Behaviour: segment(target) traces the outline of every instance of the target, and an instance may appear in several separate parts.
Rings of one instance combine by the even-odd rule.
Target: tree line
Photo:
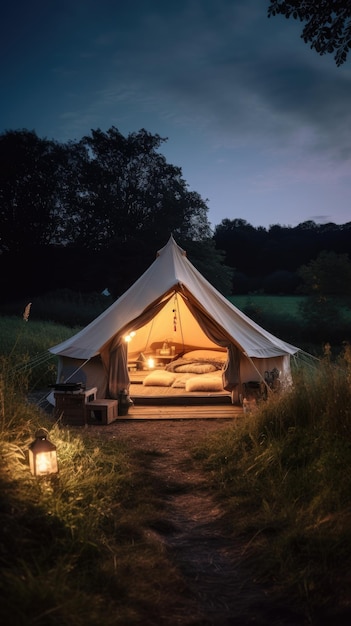
[[[305,280],[299,269],[314,260],[322,253],[329,252],[344,256],[342,262],[348,264],[351,247],[351,222],[345,225],[304,223],[294,227],[276,225],[255,228],[243,219],[224,220],[212,230],[208,218],[208,206],[198,193],[189,189],[180,168],[169,164],[159,150],[165,140],[142,129],[125,137],[113,126],[106,133],[98,129],[78,141],[61,142],[39,138],[33,130],[7,131],[0,135],[0,297],[2,302],[27,295],[31,297],[58,289],[69,289],[79,292],[100,292],[107,287],[114,298],[124,292],[154,260],[156,251],[167,242],[171,233],[185,250],[193,264],[225,295],[263,291],[267,293],[295,293]]]
[[[268,294],[293,294],[301,290],[304,279],[302,267],[326,253],[334,253],[339,259],[332,255],[327,257],[335,272],[340,272],[339,262],[341,257],[343,267],[348,264],[351,251],[351,222],[339,226],[333,223],[317,224],[313,221],[307,221],[294,227],[278,225],[273,225],[267,229],[262,227],[255,228],[242,219],[225,219],[215,228],[214,237],[217,248],[224,251],[224,263],[233,268],[232,285],[232,294],[239,294],[254,292],[264,292]],[[347,268],[341,274],[348,276]],[[336,277],[333,282],[337,284]]]

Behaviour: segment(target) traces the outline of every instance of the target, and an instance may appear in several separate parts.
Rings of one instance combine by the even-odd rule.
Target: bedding
[[[198,363],[188,362],[190,363],[181,364],[176,366],[173,371],[180,373],[203,374],[216,371],[217,369],[215,365],[211,363]]]
[[[199,361],[218,361],[222,363],[226,362],[227,358],[227,351],[207,350],[194,350],[186,353],[181,357],[186,360]]]
[[[221,371],[219,370],[210,374],[198,374],[186,373],[175,375],[169,375],[169,373],[163,370],[155,370],[146,376],[143,382],[143,386],[148,387],[160,387],[172,389],[183,389],[187,392],[198,391],[216,392],[223,391],[223,387]]]
[[[227,358],[226,353],[217,351],[205,350],[195,350],[184,354],[183,356],[173,361],[166,365],[165,370],[171,372],[180,373],[205,374],[219,370],[222,370]]]
[[[195,350],[187,353],[166,365],[164,369],[157,369],[147,374],[143,381],[143,385],[147,387],[161,387],[177,389],[182,389],[186,392],[198,391],[199,392],[222,392],[223,388],[222,375],[223,367],[227,359],[227,353],[213,350]]]
[[[174,382],[176,378],[176,374],[163,370],[154,370],[144,378],[143,383],[144,386],[157,386],[170,387]]]
[[[183,373],[179,375],[178,374],[172,385],[172,388],[176,389],[177,388],[181,389],[185,389],[186,383],[187,380],[193,377],[193,373]]]
[[[217,376],[211,376],[202,375],[194,377],[188,379],[185,384],[185,391],[188,392],[199,391],[203,391],[214,392],[223,390],[223,385],[221,377]]]

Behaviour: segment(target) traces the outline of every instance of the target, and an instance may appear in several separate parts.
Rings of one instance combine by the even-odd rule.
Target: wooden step
[[[130,408],[127,415],[119,417],[118,420],[155,420],[166,419],[170,420],[175,419],[225,419],[232,420],[243,416],[244,414],[242,407],[230,404],[204,405],[185,405],[181,405],[142,405],[136,404]]]

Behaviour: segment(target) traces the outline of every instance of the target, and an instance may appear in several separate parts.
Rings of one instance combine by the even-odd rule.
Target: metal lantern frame
[[[35,439],[29,446],[29,464],[32,475],[37,477],[54,475],[58,473],[57,448],[48,438],[48,432],[44,429],[39,429],[35,435]]]

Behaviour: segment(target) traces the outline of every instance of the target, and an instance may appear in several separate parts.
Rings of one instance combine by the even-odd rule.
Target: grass
[[[167,603],[167,593],[181,582],[161,545],[145,539],[145,529],[162,521],[162,502],[151,490],[130,450],[115,437],[108,439],[83,432],[76,434],[54,423],[34,406],[29,404],[18,390],[27,387],[23,375],[8,380],[7,359],[2,359],[0,367],[0,524],[2,537],[0,555],[0,623],[20,626],[30,624],[44,626],[63,624],[67,626],[119,626],[158,623],[157,611],[160,604],[160,588],[164,590],[163,602]],[[38,426],[48,428],[50,440],[58,446],[60,475],[51,479],[35,479],[29,474],[27,454],[28,447]]]
[[[25,353],[35,356],[46,350],[50,347],[68,338],[78,331],[82,327],[70,327],[56,323],[30,319],[26,323],[21,317],[9,316],[0,316],[0,354],[5,355],[13,355],[17,358]]]
[[[306,296],[290,295],[279,296],[259,294],[253,294],[249,295],[240,295],[232,296],[228,299],[242,311],[249,310],[257,311],[258,314],[262,314],[276,316],[289,317],[292,323],[298,323],[303,321],[303,316],[301,312],[301,307],[306,301]],[[336,297],[334,300],[339,309],[349,322],[351,321],[351,312],[349,307],[342,303],[341,305]]]
[[[96,293],[86,293],[84,294],[66,289],[59,289],[37,296],[33,296],[31,304],[30,316],[31,320],[40,320],[44,322],[48,321],[72,327],[87,325],[106,309],[113,301],[112,296],[107,297]],[[18,317],[29,302],[21,300],[0,303],[0,314],[5,316]]]
[[[163,519],[162,497],[153,492],[147,479],[147,461],[141,466],[134,450],[114,437],[107,439],[89,431],[75,432],[56,423],[39,408],[26,402],[27,391],[37,385],[39,368],[39,389],[47,378],[52,382],[53,365],[52,361],[36,361],[36,355],[46,352],[47,348],[71,335],[73,330],[56,324],[1,318],[3,355],[0,359],[0,524],[1,532],[0,555],[0,622],[13,626],[84,626],[112,626],[139,625],[152,626],[159,622],[159,613],[166,613],[173,590],[182,587],[183,581],[160,542],[153,541],[146,534],[150,527],[161,527]],[[45,427],[58,451],[59,475],[50,479],[36,479],[30,475],[28,463],[28,447],[39,427]]]
[[[316,368],[298,372],[292,391],[261,404],[248,420],[199,444],[195,454],[209,473],[214,491],[218,494],[225,509],[234,536],[241,536],[246,545],[245,554],[254,565],[257,579],[274,589],[278,599],[295,606],[300,606],[309,623],[343,623],[343,615],[350,617],[351,551],[351,475],[348,469],[351,463],[351,350],[347,348],[337,364],[331,363],[328,357]]]
[[[241,310],[244,311],[250,309],[256,310],[260,313],[277,315],[282,316],[289,316],[294,322],[301,321],[300,305],[306,300],[305,296],[270,296],[253,294],[255,295],[242,295],[232,296],[229,298],[231,302]]]
[[[62,324],[32,319],[25,321],[20,317],[9,316],[0,316],[0,354],[7,357],[8,376],[21,372],[26,372],[27,376],[23,377],[27,389],[45,388],[56,381],[57,364],[57,358],[48,352],[49,348],[67,339],[80,330],[80,327],[69,327]]]
[[[351,310],[347,299],[333,298],[326,300],[320,299],[317,304],[305,296],[271,296],[254,294],[245,296],[230,296],[230,301],[253,320],[274,335],[310,353],[320,356],[323,350],[323,345],[328,342],[332,345],[335,352],[339,354],[345,341],[351,342]]]
[[[124,626],[160,624],[161,609],[167,612],[167,602],[174,588],[182,589],[183,582],[162,545],[146,539],[146,530],[162,525],[163,496],[152,491],[147,478],[147,460],[142,461],[118,438],[107,439],[83,430],[76,434],[52,422],[41,410],[26,401],[26,392],[36,379],[32,356],[72,334],[72,330],[53,324],[9,319],[2,319],[3,355],[0,360],[0,522],[2,538],[0,553],[0,621],[15,626],[57,626]],[[273,396],[239,424],[211,437],[202,437],[192,453],[207,473],[209,486],[224,508],[234,541],[239,538],[243,545],[242,558],[248,559],[257,580],[267,585],[272,601],[291,603],[300,608],[305,624],[345,623],[350,616],[351,526],[351,391],[351,350],[347,344],[337,362],[331,360],[329,351],[317,367],[295,370],[293,388],[282,396]],[[38,427],[46,427],[59,452],[60,478],[50,481],[32,479],[28,469],[27,449]],[[52,375],[52,362],[38,365],[44,378]],[[15,366],[27,361],[29,368]]]

